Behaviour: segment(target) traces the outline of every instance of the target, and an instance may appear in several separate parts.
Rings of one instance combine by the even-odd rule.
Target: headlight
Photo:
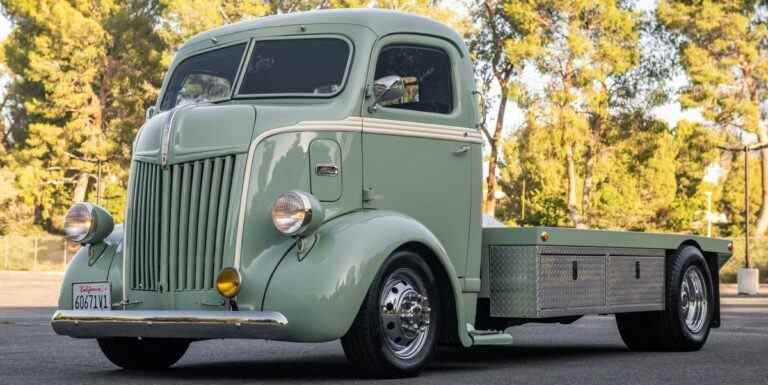
[[[272,220],[277,230],[286,235],[294,236],[303,234],[313,229],[323,221],[324,215],[322,208],[318,200],[310,194],[298,191],[293,191],[279,194],[275,201],[272,210]]]
[[[70,241],[83,244],[99,242],[111,233],[114,227],[113,219],[109,213],[101,207],[88,203],[76,203],[70,208],[65,217],[64,222],[64,230],[66,238]]]

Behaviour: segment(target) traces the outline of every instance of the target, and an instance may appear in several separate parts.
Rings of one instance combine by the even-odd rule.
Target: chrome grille
[[[128,249],[131,275],[130,280],[132,289],[155,291],[160,289],[174,291],[213,289],[216,273],[222,268],[226,228],[227,225],[235,159],[234,155],[172,165],[164,168],[156,164],[140,161],[134,163],[128,218]]]

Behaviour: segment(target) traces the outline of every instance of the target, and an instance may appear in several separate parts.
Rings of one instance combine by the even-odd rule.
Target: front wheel
[[[179,360],[185,354],[191,341],[180,339],[144,338],[99,338],[98,343],[100,348],[106,357],[114,364],[125,369],[136,370],[156,370],[168,368]]]
[[[656,312],[616,314],[617,324],[621,337],[629,348],[637,350],[679,350],[686,351],[699,350],[705,343],[709,335],[715,300],[712,280],[709,268],[701,253],[695,246],[685,246],[668,263],[667,274],[665,311]]]
[[[415,375],[424,367],[431,357],[436,344],[439,324],[439,296],[434,276],[429,267],[418,254],[408,251],[399,251],[390,256],[384,264],[369,290],[353,325],[341,341],[347,358],[356,366],[374,375],[381,377],[399,377]]]

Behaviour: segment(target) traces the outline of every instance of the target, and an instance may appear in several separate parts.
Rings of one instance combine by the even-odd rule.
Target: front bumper
[[[174,310],[140,311],[121,310],[103,311],[59,310],[53,315],[51,323],[53,329],[57,334],[80,338],[123,337],[172,338],[207,339],[228,338],[279,339],[286,331],[289,322],[282,313],[267,311],[194,311]]]

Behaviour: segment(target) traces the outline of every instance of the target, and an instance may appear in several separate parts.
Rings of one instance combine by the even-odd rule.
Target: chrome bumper
[[[113,337],[145,337],[202,339],[233,338],[278,339],[286,330],[288,322],[282,313],[267,311],[193,311],[175,310],[141,311],[120,310],[104,311],[60,310],[53,315],[51,323],[53,329],[57,334],[80,338]]]

